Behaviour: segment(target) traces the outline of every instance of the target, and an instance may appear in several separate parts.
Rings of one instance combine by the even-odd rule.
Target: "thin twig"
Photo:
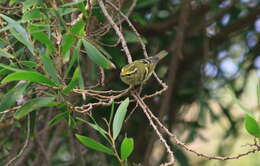
[[[144,55],[145,58],[148,58],[148,54],[146,48],[146,46],[143,41],[140,34],[134,26],[129,19],[127,15],[126,15],[118,8],[112,3],[109,1],[105,1],[116,10],[117,10],[122,17],[126,20],[129,26],[133,31],[136,35],[141,45]],[[161,86],[162,84],[163,89],[160,92],[152,94],[153,95],[146,96],[146,98],[149,98],[157,95],[162,93],[163,92],[167,89],[167,85],[160,80],[158,76],[157,76],[155,72],[153,72],[153,75],[156,79]]]
[[[103,88],[105,84],[105,82],[104,84],[105,80],[105,76],[104,69],[101,67],[99,67],[100,75],[100,79],[99,77],[100,83],[100,84]]]
[[[170,148],[166,141],[163,137],[161,133],[159,131],[157,127],[153,121],[148,111],[149,109],[142,99],[140,97],[137,93],[136,95],[132,90],[132,95],[136,100],[138,104],[139,104],[149,121],[151,125],[155,131],[157,135],[158,135],[160,140],[164,145],[167,151],[170,156],[170,161],[168,163],[162,164],[160,165],[163,166],[167,166],[174,165],[175,161],[173,154],[173,153]]]
[[[169,131],[160,121],[151,111],[147,106],[147,111],[151,117],[151,118],[155,120],[158,126],[159,125],[165,132],[165,133],[175,140],[176,144],[182,146],[185,150],[190,152],[200,157],[206,158],[209,159],[224,160],[239,159],[239,158],[247,155],[252,153],[256,153],[256,152],[260,151],[260,146],[256,143],[252,144],[255,148],[243,153],[233,156],[226,157],[218,156],[212,156],[198,152],[197,151],[190,148],[177,138],[177,136]]]
[[[106,24],[106,25],[101,27],[101,28],[96,31],[92,32],[91,36],[101,36],[108,32],[110,30],[111,26],[110,24]],[[136,5],[137,0],[133,0],[131,5],[126,14],[126,16],[129,16],[132,12],[134,9]],[[116,23],[118,25],[119,25],[123,22],[125,21],[124,17],[123,19],[119,19]],[[102,33],[101,35],[99,34]]]
[[[1,114],[5,114],[16,110],[20,108],[22,106],[17,106],[3,111],[1,112],[0,113]]]
[[[83,13],[80,13],[76,19],[72,20],[73,21],[69,24],[72,25],[73,25],[77,23],[77,22],[83,18]],[[92,6],[92,3],[95,1],[93,0],[87,0],[87,3],[85,7],[85,10],[90,10]]]
[[[118,11],[121,16],[125,19],[130,27],[134,32],[136,34],[139,41],[142,47],[145,58],[148,58],[148,54],[146,50],[146,47],[141,37],[141,36],[134,26],[129,19],[127,15],[126,15],[118,8],[112,3],[110,1],[106,1],[107,3],[117,11]]]
[[[103,2],[103,0],[98,0],[98,2],[102,11],[109,22],[117,34],[121,41],[122,46],[125,53],[127,57],[128,63],[131,63],[132,62],[132,58],[130,52],[128,48],[125,40],[122,33],[119,28],[113,20],[111,16],[109,14]]]

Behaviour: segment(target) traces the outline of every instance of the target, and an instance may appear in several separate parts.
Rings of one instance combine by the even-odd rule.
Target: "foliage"
[[[59,0],[55,1],[31,0],[0,0],[0,159],[0,165],[125,165],[133,165],[138,162],[147,165],[157,165],[175,158],[181,166],[191,165],[189,161],[192,157],[186,152],[190,152],[200,157],[219,160],[236,159],[259,151],[260,128],[259,123],[260,88],[259,80],[260,62],[260,18],[260,2],[256,0],[247,1],[239,0],[204,1],[200,0],[190,1],[165,0],[164,2],[158,0],[108,1]],[[156,74],[145,85],[129,87],[120,81],[120,69],[132,60],[147,58],[146,49],[151,57],[162,50],[167,50],[170,54],[157,65]],[[203,134],[202,130],[207,130],[210,124],[222,124],[224,119],[228,122],[220,136],[219,147],[211,148],[212,152],[218,151],[219,155],[228,157],[208,156],[198,150],[191,150],[185,143],[192,143],[196,140],[210,140],[212,136]],[[254,143],[249,143],[251,149],[246,153],[231,157],[231,148],[236,141],[227,142],[222,140],[239,140],[244,130]],[[152,163],[154,154],[162,146],[167,149],[155,156],[160,163]],[[154,144],[157,139],[155,134],[159,135],[160,145]],[[229,145],[223,147],[223,142]]]

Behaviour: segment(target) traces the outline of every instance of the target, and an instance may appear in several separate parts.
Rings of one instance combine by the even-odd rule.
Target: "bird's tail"
[[[168,53],[167,51],[163,50],[161,51],[154,56],[153,56],[148,59],[152,62],[156,63],[165,57]]]
[[[154,56],[159,58],[159,60],[160,60],[164,58],[168,53],[167,51],[163,50],[161,51]]]

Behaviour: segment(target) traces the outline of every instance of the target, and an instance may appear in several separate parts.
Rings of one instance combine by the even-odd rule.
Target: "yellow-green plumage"
[[[129,85],[139,85],[145,83],[151,76],[158,62],[168,54],[166,51],[162,51],[160,52],[154,56],[144,59],[137,60],[125,66],[121,69],[120,77],[123,82]]]

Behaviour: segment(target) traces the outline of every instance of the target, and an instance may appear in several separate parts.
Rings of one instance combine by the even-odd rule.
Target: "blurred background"
[[[137,0],[129,18],[141,35],[150,56],[162,50],[167,50],[170,54],[157,65],[156,72],[161,79],[168,84],[168,89],[161,95],[145,101],[154,114],[174,133],[184,142],[197,151],[212,155],[229,156],[244,152],[251,148],[245,145],[253,142],[253,137],[246,132],[243,122],[245,113],[244,109],[252,110],[259,123],[260,109],[260,84],[259,80],[260,74],[260,0],[254,0]],[[54,109],[51,114],[42,113],[38,118],[35,129],[42,134],[36,141],[31,141],[28,150],[32,151],[24,158],[19,159],[15,165],[69,165],[73,166],[82,165],[100,166],[109,165],[118,165],[109,156],[84,148],[73,136],[75,132],[80,132],[90,136],[95,139],[102,141],[99,135],[87,125],[81,124],[75,128],[69,128],[66,121],[46,128],[46,122],[51,120],[59,111]],[[140,163],[146,166],[156,166],[160,163],[167,160],[167,152],[158,139],[141,109],[138,107],[124,126],[123,132],[134,139],[135,143],[134,151],[130,158],[129,163]],[[105,71],[105,89],[113,89],[117,90],[127,88],[119,79],[120,68],[127,64],[126,58],[121,50],[121,45],[114,45],[118,38],[113,30],[108,31],[102,30],[104,18],[98,5],[94,5],[93,10],[93,21],[87,32],[88,37],[100,45],[111,55],[111,59],[118,69]],[[252,154],[237,160],[219,161],[203,159],[185,151],[180,147],[175,145],[171,138],[166,138],[174,151],[178,166],[216,166],[220,165],[235,166],[260,166],[260,153]],[[7,161],[6,156],[11,149],[14,155],[19,149],[14,146],[21,148],[25,137],[25,126],[21,127],[18,122],[11,122],[16,125],[1,128],[0,134],[1,143],[3,147],[0,151],[0,161]],[[134,60],[144,58],[141,46],[135,34],[129,27],[125,21],[121,26]],[[87,57],[82,57],[83,75],[86,81],[86,85],[94,85],[99,76],[98,68]],[[143,87],[142,95],[153,93],[161,88],[153,77]],[[93,116],[101,125],[103,117],[108,117],[110,108],[103,107],[93,109]],[[114,3],[120,3],[122,11],[127,12],[133,3],[133,0],[110,0]],[[50,152],[51,160],[47,162],[39,156],[34,155],[38,153],[44,155],[41,148],[51,147]],[[21,19],[21,9],[17,8],[8,12],[10,17]],[[15,1],[0,0],[1,7],[13,6],[21,2]],[[74,5],[63,5],[71,1],[56,1],[59,9],[74,8]],[[70,101],[81,100],[72,96]],[[45,2],[39,0],[38,8]],[[135,105],[131,103],[129,109],[130,111]],[[38,141],[44,146],[40,147]],[[114,18],[118,14],[114,12]],[[66,15],[62,16],[66,21]],[[16,141],[18,134],[20,139]],[[49,6],[47,0],[45,5]]]
[[[179,0],[164,1],[143,0],[138,3],[133,13],[130,17],[136,24],[144,38],[148,41],[147,46],[151,53],[157,50],[165,49],[171,53],[157,68],[158,75],[168,83],[169,89],[161,97],[156,97],[150,102],[146,102],[152,110],[172,131],[198,151],[213,155],[227,156],[244,152],[248,149],[244,145],[252,141],[252,137],[246,133],[243,123],[244,112],[240,105],[254,111],[256,119],[259,123],[259,95],[257,91],[259,84],[260,45],[259,41],[260,31],[260,2],[256,0],[250,0],[198,1]],[[251,155],[238,160],[230,161],[209,161],[185,152],[180,148],[176,147],[175,153],[179,165],[203,165],[207,166],[224,165],[252,165],[256,166],[260,165],[259,154]],[[137,145],[141,145],[140,151],[146,155],[135,153],[134,156],[142,156],[140,161],[145,161],[146,165],[157,165],[165,156],[166,152],[158,140],[153,140],[152,133],[142,133],[137,140]],[[146,86],[146,92],[157,89],[155,80],[151,80]],[[132,118],[143,123],[138,110]],[[150,128],[147,121],[146,126],[140,125],[146,132]],[[240,100],[240,104],[234,99],[234,95]],[[144,141],[145,137],[149,141]],[[134,134],[137,134],[136,128]]]

